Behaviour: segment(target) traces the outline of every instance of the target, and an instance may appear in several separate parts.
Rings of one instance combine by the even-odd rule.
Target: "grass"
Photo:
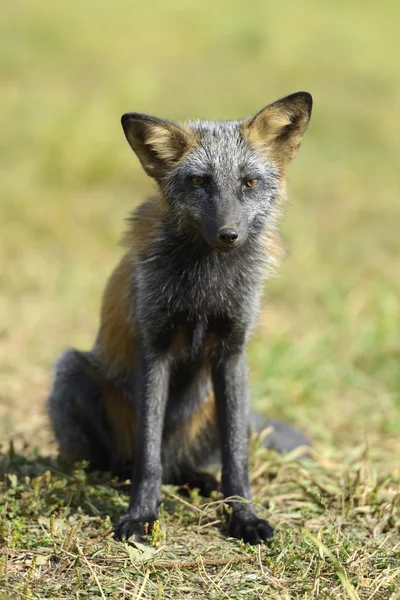
[[[124,513],[126,499],[117,483],[91,475],[80,467],[68,476],[60,473],[54,460],[16,455],[4,456],[0,468],[3,483],[1,487],[0,540],[5,549],[0,567],[0,580],[13,598],[203,598],[303,598],[368,599],[399,598],[400,570],[400,540],[396,529],[400,524],[396,503],[399,499],[400,472],[382,475],[370,459],[367,450],[327,459],[315,454],[315,462],[302,463],[293,456],[283,457],[258,449],[253,454],[252,481],[258,503],[270,497],[268,508],[259,507],[277,526],[276,537],[268,547],[252,547],[234,540],[223,540],[219,531],[221,524],[221,501],[217,498],[207,504],[194,493],[189,500],[180,497],[174,488],[166,485],[159,533],[146,545],[113,542],[111,521]]]
[[[279,2],[206,1],[200,4],[155,0],[138,6],[127,0],[56,3],[45,0],[17,0],[2,8],[0,27],[0,224],[0,390],[1,490],[0,597],[63,598],[337,598],[386,599],[399,597],[400,318],[399,301],[400,206],[398,194],[400,76],[397,63],[399,4],[394,0],[362,4],[356,0],[325,3],[314,0]],[[123,111],[138,110],[169,118],[232,118],[251,113],[279,96],[301,89],[309,90],[316,100],[312,122],[289,176],[290,199],[282,233],[289,253],[276,278],[269,283],[264,309],[250,348],[250,375],[254,405],[262,412],[294,422],[314,440],[316,461],[306,463],[257,451],[253,456],[254,489],[260,501],[271,501],[267,513],[279,533],[270,547],[254,549],[223,538],[212,522],[218,519],[217,503],[207,507],[194,495],[185,505],[173,489],[165,489],[161,544],[144,556],[131,545],[117,545],[110,538],[111,523],[127,503],[121,491],[78,470],[69,477],[59,472],[44,407],[54,361],[64,346],[90,347],[95,335],[102,288],[121,251],[117,244],[127,212],[152,189],[125,141],[118,120]]]

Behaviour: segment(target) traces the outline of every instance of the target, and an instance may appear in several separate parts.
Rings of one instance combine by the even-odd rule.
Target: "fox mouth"
[[[219,245],[215,245],[214,248],[217,252],[222,253],[227,253],[231,252],[236,249],[240,246],[240,244],[237,244],[228,246]]]
[[[245,240],[241,239],[236,242],[231,244],[221,244],[217,242],[218,243],[211,244],[212,248],[219,253],[229,253],[240,248],[243,244],[244,241]]]

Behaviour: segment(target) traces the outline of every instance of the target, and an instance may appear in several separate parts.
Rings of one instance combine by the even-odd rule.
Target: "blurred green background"
[[[228,119],[249,115],[279,97],[303,89],[312,93],[316,107],[299,155],[289,171],[290,201],[282,231],[288,254],[277,277],[269,283],[265,306],[250,349],[252,396],[260,410],[299,424],[322,447],[368,442],[373,448],[400,449],[400,319],[399,312],[400,282],[399,114],[400,102],[399,35],[400,3],[396,0],[367,3],[356,0],[329,2],[314,0],[294,1],[212,2],[100,0],[57,2],[46,0],[17,0],[2,3],[0,22],[0,257],[0,439],[23,438],[44,448],[50,438],[43,405],[50,383],[52,365],[64,346],[90,347],[95,336],[102,289],[122,250],[117,246],[127,214],[152,188],[123,136],[119,121],[121,113],[131,110],[147,112],[173,120],[193,118]]]

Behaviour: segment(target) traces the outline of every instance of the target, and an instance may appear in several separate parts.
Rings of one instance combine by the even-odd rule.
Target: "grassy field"
[[[13,0],[0,9],[0,442],[0,598],[160,598],[400,599],[400,269],[400,208],[399,185],[400,139],[399,3],[395,0],[367,3],[354,0],[331,2],[230,1],[191,3],[180,0],[137,2]],[[269,283],[264,309],[249,351],[253,403],[261,412],[289,420],[304,430],[314,441],[315,459],[312,463],[255,450],[252,456],[254,489],[261,505],[269,498],[269,508],[260,508],[277,528],[276,540],[268,547],[254,548],[223,539],[214,524],[219,518],[219,501],[205,505],[196,495],[187,500],[177,497],[175,488],[165,488],[161,535],[145,550],[110,540],[111,523],[124,509],[126,498],[117,487],[77,470],[67,477],[58,470],[44,407],[54,361],[64,346],[90,347],[96,332],[101,294],[106,278],[121,254],[118,242],[127,214],[152,188],[124,139],[118,118],[131,109],[174,119],[198,117],[230,119],[252,113],[273,99],[301,89],[312,92],[315,104],[312,121],[289,177],[290,201],[282,231],[288,255],[277,277]]]

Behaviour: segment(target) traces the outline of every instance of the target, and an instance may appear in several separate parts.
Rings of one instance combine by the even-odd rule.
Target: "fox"
[[[308,92],[297,92],[273,102],[251,117],[228,121],[191,121],[178,124],[139,112],[126,113],[120,118],[125,136],[147,175],[155,181],[157,191],[131,214],[122,242],[125,253],[108,280],[103,297],[98,334],[91,351],[68,349],[57,363],[47,409],[63,461],[70,463],[87,459],[94,470],[108,471],[131,480],[129,510],[115,525],[115,540],[140,539],[152,530],[159,515],[162,483],[198,488],[204,496],[219,488],[228,507],[228,535],[254,545],[268,541],[274,534],[269,521],[259,518],[252,500],[248,470],[250,419],[246,348],[258,314],[265,281],[276,266],[283,251],[278,229],[286,195],[286,169],[296,154],[311,117],[313,99]],[[309,442],[305,436],[287,423],[271,421],[275,431],[266,444],[282,452]],[[214,460],[221,464],[221,485],[207,468]]]

